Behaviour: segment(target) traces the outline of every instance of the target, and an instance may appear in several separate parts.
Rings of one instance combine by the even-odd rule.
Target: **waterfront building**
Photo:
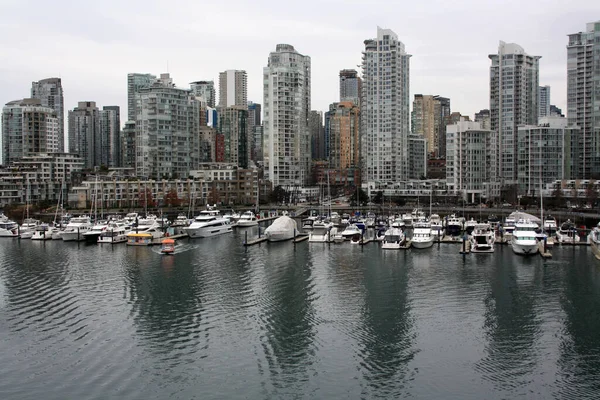
[[[495,180],[499,180],[504,185],[515,185],[517,181],[517,129],[519,125],[536,125],[538,121],[539,60],[541,57],[528,55],[521,46],[513,43],[505,43],[501,41],[497,53],[488,55],[491,61],[490,74],[490,100],[491,130],[495,132],[496,138],[493,158],[496,164],[493,171]]]
[[[329,168],[339,172],[341,176],[347,176],[347,169],[358,169],[360,165],[360,114],[358,106],[354,103],[350,101],[334,103],[330,110],[329,123],[329,154],[327,158],[329,162]]]
[[[68,112],[68,147],[69,153],[78,154],[83,160],[84,164],[84,168],[91,169],[97,166],[108,166],[103,162],[107,159],[105,151],[107,147],[102,145],[103,138],[100,132],[100,121],[99,110],[94,101],[78,102],[78,106]]]
[[[24,203],[28,201],[33,204],[42,201],[58,201],[62,190],[62,195],[66,202],[67,189],[72,185],[72,174],[83,170],[83,161],[79,156],[69,153],[52,153],[44,154],[40,153],[35,155],[22,157],[20,160],[12,162],[6,169],[0,171],[0,206],[17,203]]]
[[[340,102],[351,102],[360,108],[360,99],[362,87],[362,81],[358,74],[356,70],[352,69],[344,69],[339,72],[339,88],[340,92],[339,99]]]
[[[136,148],[136,125],[135,121],[126,121],[123,129],[121,133],[121,166],[125,168],[131,168],[135,169],[136,160],[136,156],[135,152]]]
[[[362,62],[363,75],[361,112],[362,118],[362,141],[363,174],[367,182],[376,181],[392,182],[406,180],[409,174],[408,138],[410,117],[409,80],[409,63],[410,55],[406,53],[404,45],[392,30],[377,27],[377,38],[365,40]]]
[[[226,70],[228,71],[221,72],[219,76],[219,107],[229,107],[234,106],[246,108],[248,104],[247,99],[247,73],[243,70]]]
[[[309,114],[309,122],[308,120],[309,127],[311,146],[311,160],[320,159],[325,159],[325,137],[323,119],[323,113],[319,111],[311,110]]]
[[[54,110],[58,123],[58,151],[63,152],[65,144],[64,111],[64,98],[61,78],[54,77],[41,80],[36,82],[32,82],[31,94],[31,98],[38,99],[40,100],[42,106],[48,107]]]
[[[161,74],[161,78],[149,87],[140,88],[136,106],[137,114],[135,119],[136,125],[136,172],[138,176],[154,178],[174,178],[187,176],[198,155],[190,150],[194,147],[191,139],[197,136],[200,126],[200,101],[196,99],[190,90],[178,88],[174,85],[169,74]]]
[[[423,136],[416,134],[409,134],[408,139],[408,179],[421,179],[427,176],[427,167],[428,151],[427,140]]]
[[[293,46],[286,44],[278,44],[275,51],[270,53],[267,66],[263,70],[264,93],[263,140],[263,154],[265,169],[265,178],[271,181],[274,186],[303,185],[307,183],[310,178],[310,164],[311,158],[308,119],[311,101],[311,62],[310,57],[298,53]]]
[[[580,141],[578,145],[581,149],[581,159],[576,164],[573,172],[574,178],[587,179],[600,177],[600,21],[586,24],[586,31],[568,35],[567,56],[567,116],[569,125],[578,125],[581,129]]]
[[[572,172],[573,158],[577,158],[579,154],[576,147],[572,147],[572,142],[579,137],[579,127],[574,126],[568,127],[566,118],[557,117],[545,117],[540,119],[539,124],[534,126],[525,125],[518,128],[518,178],[519,192],[525,193],[529,196],[535,196],[539,194],[540,186],[557,180],[572,179]]]
[[[137,97],[140,89],[148,87],[152,85],[156,81],[157,77],[151,74],[129,73],[127,77],[127,102],[128,108],[127,121],[135,121],[137,113],[136,107],[137,105]]]
[[[99,118],[99,128],[101,151],[102,156],[100,164],[109,167],[121,167],[121,156],[122,152],[121,145],[121,139],[120,106],[105,106],[98,112]]]
[[[250,157],[252,161],[257,162],[262,161],[262,124],[261,117],[262,109],[261,104],[255,103],[249,100],[248,105],[248,127],[249,133],[251,140]]]
[[[203,107],[212,108],[213,110],[216,106],[216,92],[215,88],[214,81],[210,80],[211,81],[198,81],[190,83],[190,87],[192,92],[201,102]]]
[[[479,122],[468,121],[463,118],[459,122],[447,126],[446,178],[448,190],[457,194],[466,201],[473,203],[480,202],[483,198],[488,196],[488,190],[486,184],[490,182],[490,153],[492,131],[482,128]]]
[[[418,198],[428,197],[431,195],[435,201],[436,198],[447,198],[456,194],[450,191],[448,187],[445,179],[419,179],[415,180],[411,180],[399,181],[394,183],[378,182],[369,182],[366,187],[368,196],[371,198],[381,191],[386,203],[391,199],[410,198],[416,203]]]
[[[550,116],[550,86],[546,85],[547,86],[539,86],[538,93],[538,119],[545,117]]]
[[[217,130],[223,137],[224,153],[222,162],[232,163],[243,169],[249,168],[250,159],[251,135],[249,135],[248,122],[248,113],[247,106],[232,106],[228,107],[219,107],[218,112],[219,121]]]
[[[42,105],[40,99],[22,99],[9,102],[3,107],[2,114],[2,163],[6,165],[12,162],[20,160],[24,157],[44,153],[59,151],[60,140],[59,135],[59,122],[53,109]]]

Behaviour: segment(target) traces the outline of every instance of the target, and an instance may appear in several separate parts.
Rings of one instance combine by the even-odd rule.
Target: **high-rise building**
[[[538,119],[549,116],[550,114],[550,86],[546,85],[547,86],[539,86],[538,93]]]
[[[550,105],[550,116],[556,116],[565,117],[564,113],[563,115],[562,109],[561,109],[554,105]]]
[[[377,38],[364,40],[365,48],[363,52],[362,68],[363,72],[361,113],[362,117],[362,148],[361,153],[363,160],[362,171],[366,181],[394,182],[406,180],[408,176],[408,142],[410,113],[409,84],[409,63],[410,55],[406,53],[403,43],[399,41],[397,36],[392,30],[377,28]]]
[[[505,43],[501,41],[497,53],[488,55],[491,60],[490,75],[490,101],[491,129],[496,136],[495,143],[497,147],[493,149],[496,162],[492,177],[503,185],[515,185],[517,181],[517,131],[519,124],[536,125],[538,120],[539,56],[529,56],[520,45],[512,43]]]
[[[483,109],[476,113],[475,112],[474,120],[475,122],[479,122],[482,129],[487,130],[491,130],[491,119],[490,110],[488,109]]]
[[[137,96],[140,89],[148,87],[152,85],[156,81],[157,77],[151,74],[129,73],[127,77],[127,83],[128,115],[128,121],[135,121],[137,110],[136,112]]]
[[[221,72],[219,76],[219,107],[229,107],[233,106],[247,108],[247,75],[245,70],[228,70],[227,71]]]
[[[64,137],[65,133],[64,124],[64,99],[61,78],[48,78],[36,82],[32,82],[31,94],[31,98],[39,99],[42,106],[48,107],[54,110],[58,121],[58,147],[60,152],[64,151],[64,145],[65,141]]]
[[[218,126],[218,133],[223,135],[224,155],[223,162],[232,163],[243,169],[248,169],[250,158],[250,150],[251,136],[248,129],[248,113],[247,106],[231,106],[229,107],[218,107],[218,114],[219,121]]]
[[[68,112],[68,139],[69,153],[78,154],[82,159],[84,163],[84,168],[91,169],[97,166],[108,165],[103,164],[106,147],[102,145],[103,139],[100,133],[100,125],[99,110],[94,101],[85,101],[83,102],[78,102],[78,106]]]
[[[421,179],[427,176],[427,152],[427,141],[423,136],[416,134],[408,134],[408,179]]]
[[[43,153],[53,153],[63,151],[59,147],[59,123],[54,109],[42,105],[40,100],[36,98],[12,101],[4,105],[2,113],[2,162],[5,166],[12,162],[18,161],[24,157],[37,155]]]
[[[420,135],[426,139],[428,154],[432,156],[439,156],[445,149],[445,125],[444,120],[450,113],[450,99],[438,96],[429,95],[415,94],[413,104],[413,110],[411,114],[411,132]]]
[[[261,104],[254,103],[250,100],[248,103],[248,130],[251,137],[251,145],[250,154],[251,160],[256,161],[254,162],[262,161],[262,124],[261,117],[262,109]]]
[[[198,163],[196,159],[198,155],[191,150],[198,147],[192,141],[199,138],[200,118],[200,101],[187,89],[176,88],[168,74],[161,74],[161,78],[151,86],[140,89],[136,106],[137,114],[135,119],[136,125],[136,172],[138,176],[144,176],[156,179],[187,177],[193,165]]]
[[[216,105],[216,92],[215,88],[214,81],[198,81],[190,83],[190,87],[192,92],[201,102],[203,107],[212,108],[214,109]]]
[[[491,167],[489,162],[492,134],[490,130],[481,128],[480,122],[467,121],[464,117],[457,122],[447,126],[446,180],[449,191],[459,194],[466,201],[473,202],[480,202],[487,193],[486,185],[490,180]]]
[[[358,75],[357,71],[352,69],[344,69],[339,72],[340,86],[340,102],[351,102],[360,107],[360,99],[362,87],[362,83],[361,79]]]
[[[270,180],[274,186],[303,185],[310,179],[310,139],[308,125],[308,116],[311,105],[311,62],[310,57],[298,53],[293,46],[286,44],[278,44],[275,51],[270,53],[267,66],[263,71],[264,87],[263,144],[263,151],[265,167],[265,179]]]
[[[541,186],[558,180],[571,179],[572,157],[577,157],[576,149],[570,145],[579,135],[579,128],[575,126],[567,127],[567,119],[555,116],[540,118],[539,124],[518,126],[518,154],[519,160],[518,179],[519,191],[530,196],[538,197]]]
[[[311,145],[311,160],[322,160],[325,158],[324,145],[324,134],[323,113],[315,110],[311,110],[309,114],[309,130]]]
[[[136,134],[136,126],[135,121],[126,121],[121,136],[121,166],[125,168],[131,168],[135,169],[136,161],[136,156],[135,152],[136,148],[135,144]]]
[[[600,178],[600,20],[587,24],[586,31],[568,35],[569,37],[567,48],[567,116],[569,125],[576,125],[581,128],[580,137],[581,142],[578,146],[582,149],[581,159],[577,161],[572,178],[581,179]]]
[[[99,111],[99,126],[101,151],[102,155],[101,164],[110,167],[121,167],[121,148],[120,125],[120,106],[104,106],[102,110]]]

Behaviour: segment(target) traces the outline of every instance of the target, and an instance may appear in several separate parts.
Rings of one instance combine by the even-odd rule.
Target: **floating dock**
[[[546,251],[545,251],[543,242],[538,242],[538,248],[540,256],[542,256],[542,258],[547,259],[552,258],[552,254],[546,249]]]

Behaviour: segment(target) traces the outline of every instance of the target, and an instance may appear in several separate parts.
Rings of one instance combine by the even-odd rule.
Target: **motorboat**
[[[405,237],[404,232],[399,228],[390,227],[385,233],[383,237],[382,244],[382,249],[390,249],[394,250],[396,249],[400,249],[405,242]]]
[[[258,219],[254,212],[250,211],[246,211],[241,215],[237,222],[237,226],[242,227],[249,227],[258,225]]]
[[[317,217],[315,216],[311,216],[302,220],[302,229],[305,230],[309,230],[313,228],[314,223],[317,219]]]
[[[489,223],[492,230],[496,231],[498,228],[500,224],[500,221],[498,217],[494,214],[490,214],[487,219],[487,223]]]
[[[313,230],[309,233],[309,237],[308,241],[313,242],[322,243],[330,241],[330,231],[333,227],[331,223],[327,223],[323,221],[318,221],[313,224]]]
[[[362,235],[362,231],[354,224],[349,224],[341,233],[342,237],[343,235],[344,240],[349,240],[355,235]]]
[[[47,224],[40,224],[35,228],[31,237],[32,240],[51,240],[52,238],[52,234],[50,230],[50,226]]]
[[[19,228],[17,223],[13,221],[7,220],[9,219],[5,219],[1,221],[0,222],[0,237],[18,237],[19,235]]]
[[[412,239],[411,246],[415,248],[427,248],[432,246],[434,242],[434,236],[433,236],[430,223],[425,221],[421,221],[414,224],[414,229]]]
[[[353,244],[360,244],[363,242],[363,238],[362,233],[358,234],[359,233],[352,235],[350,238],[350,243]]]
[[[549,236],[553,236],[557,233],[558,227],[556,219],[550,215],[549,215],[544,218],[543,227],[543,231]]]
[[[20,232],[20,237],[23,239],[31,239],[36,228],[39,225],[40,221],[35,219],[30,218],[26,218],[21,225],[19,230]]]
[[[478,253],[489,253],[494,252],[495,237],[495,233],[490,224],[488,223],[480,223],[476,224],[469,239],[471,243],[471,252]]]
[[[126,245],[131,246],[150,246],[153,242],[153,237],[152,233],[146,232],[134,233],[136,232],[131,232],[126,235],[127,239]]]
[[[169,255],[174,253],[175,249],[175,240],[171,238],[166,238],[162,240],[161,245],[161,253],[163,254],[167,254]]]
[[[574,224],[569,220],[565,221],[567,222],[562,223],[560,227],[556,233],[556,237],[557,241],[561,244],[568,243],[577,243],[580,241],[580,237]]]
[[[295,220],[286,215],[283,215],[274,220],[272,224],[265,229],[264,233],[266,237],[269,242],[282,241],[293,239],[296,235],[297,231],[297,224]]]
[[[97,241],[100,244],[114,244],[127,242],[127,233],[129,233],[131,229],[129,225],[128,225],[123,221],[122,223],[116,222],[110,222],[104,231],[100,235]]]
[[[159,222],[155,216],[150,215],[145,218],[139,219],[137,225],[133,226],[130,231],[126,234],[127,238],[127,245],[133,244],[138,245],[137,240],[130,240],[130,236],[139,239],[143,244],[145,237],[146,239],[149,234],[151,237],[150,241],[162,238],[164,234],[162,230]],[[137,236],[131,236],[135,234]]]
[[[536,230],[539,226],[538,224],[528,219],[520,219],[516,221],[510,242],[514,253],[522,255],[531,255],[536,254],[539,250]]]
[[[403,218],[401,217],[396,217],[391,220],[390,227],[402,229],[406,228],[405,227],[405,222]]]
[[[368,212],[367,215],[365,222],[366,227],[369,228],[374,228],[376,224],[376,215],[372,212]]]
[[[80,241],[84,239],[83,234],[91,229],[92,225],[89,217],[85,216],[79,217],[74,217],[70,219],[69,223],[61,233],[60,231],[60,235],[63,241]]]
[[[219,211],[214,209],[208,209],[200,212],[198,216],[195,217],[193,221],[185,230],[190,238],[204,238],[232,232],[233,230],[230,220],[220,215]]]
[[[336,211],[332,211],[329,218],[331,222],[333,222],[334,225],[339,225],[341,218],[341,216]]]
[[[401,218],[403,220],[405,228],[412,228],[413,224],[413,214],[411,213],[404,213]]]
[[[133,225],[138,220],[139,216],[137,212],[133,212],[131,213],[127,213],[124,218],[124,219],[128,224]]]
[[[170,226],[173,230],[174,234],[180,234],[185,233],[185,228],[189,226],[190,225],[190,221],[187,217],[187,216],[183,214],[179,214]]]
[[[340,228],[333,226],[329,232],[329,241],[331,242],[338,243],[342,243],[344,242],[344,238],[341,233],[343,232],[339,229]]]
[[[516,212],[512,212],[508,217],[507,216],[504,223],[502,227],[504,234],[505,235],[510,237],[515,229],[515,225],[517,221],[517,219],[515,213]]]
[[[600,245],[600,221],[590,232],[587,238],[587,242],[590,244]]]
[[[437,214],[432,214],[429,221],[431,228],[433,237],[434,236],[436,240],[440,240],[444,235],[444,230],[442,222],[440,216]]]
[[[223,215],[223,217],[229,219],[230,223],[232,226],[233,227],[237,226],[237,224],[241,216],[239,213],[233,210],[232,210],[225,212]],[[189,221],[188,224],[189,226]]]
[[[458,217],[454,214],[450,214],[452,215],[447,216],[445,220],[446,224],[445,225],[445,231],[447,235],[452,236],[459,236],[463,229],[463,223],[462,219]]]
[[[83,234],[84,241],[87,243],[98,243],[98,240],[101,235],[107,227],[109,222],[105,221],[98,221],[98,223],[94,224],[91,229],[84,233]]]
[[[465,231],[467,235],[471,235],[474,229],[477,224],[477,221],[472,218],[465,222]]]

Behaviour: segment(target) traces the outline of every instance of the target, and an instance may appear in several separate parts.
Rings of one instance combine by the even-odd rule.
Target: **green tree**
[[[598,198],[598,193],[595,187],[594,181],[590,181],[587,186],[586,189],[586,200],[592,207]]]
[[[369,198],[366,192],[361,188],[359,188],[358,191],[358,203],[357,200],[357,194],[355,189],[349,200],[350,200],[350,205],[352,206],[361,205],[359,206],[364,206],[368,203],[369,199]]]
[[[382,204],[383,202],[383,192],[381,191],[377,191],[373,198],[373,203],[378,204]]]
[[[281,203],[285,201],[288,196],[288,195],[287,191],[281,186],[279,185],[275,187],[274,186],[273,190],[270,195],[270,201],[276,203]]]

